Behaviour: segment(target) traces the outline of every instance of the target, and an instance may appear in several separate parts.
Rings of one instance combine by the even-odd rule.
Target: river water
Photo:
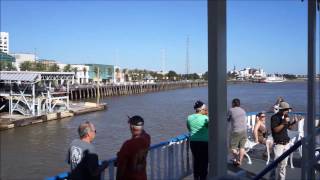
[[[201,88],[183,89],[137,95],[104,98],[102,101],[108,103],[109,109],[105,111],[78,116],[71,118],[2,131],[0,132],[1,138],[1,154],[0,179],[41,179],[69,170],[65,161],[68,145],[73,139],[78,138],[77,131],[78,125],[85,120],[89,120],[95,124],[97,131],[97,135],[94,144],[98,152],[100,159],[108,159],[114,157],[124,140],[128,139],[130,136],[127,123],[127,115],[132,116],[137,114],[142,116],[145,120],[145,128],[152,138],[152,144],[158,143],[172,137],[186,132],[186,118],[188,114],[193,113],[193,103],[197,100],[201,100],[207,103],[208,95],[208,91],[206,86]],[[292,106],[294,111],[306,111],[307,97],[307,86],[306,82],[288,82],[284,83],[264,84],[228,84],[228,106],[230,106],[230,101],[236,97],[241,99],[242,105],[247,112],[254,111],[269,110],[278,96],[282,96]]]

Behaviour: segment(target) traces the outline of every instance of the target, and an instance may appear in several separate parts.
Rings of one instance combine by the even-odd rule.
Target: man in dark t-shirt
[[[296,119],[292,122],[291,123],[288,114],[291,109],[288,103],[282,101],[279,105],[279,111],[271,117],[271,128],[275,146],[274,147],[274,151],[275,157],[273,158],[277,159],[280,156],[291,147],[289,145],[290,138],[289,138],[287,130],[292,128],[293,126],[297,121]],[[284,180],[285,179],[286,171],[286,167],[288,159],[289,158],[285,158],[284,160],[280,162],[277,168],[276,177],[276,179]]]
[[[139,116],[132,116],[128,121],[130,129],[132,136],[132,138],[126,141],[122,146],[120,150],[117,154],[117,175],[116,180],[147,180],[146,169],[146,160],[148,152],[150,145],[150,136],[143,130],[144,120]]]
[[[83,123],[79,126],[78,131],[80,139],[74,139],[70,145],[68,153],[67,160],[70,165],[71,170],[70,177],[73,180],[100,180],[100,173],[108,166],[107,162],[103,162],[102,165],[99,165],[98,156],[93,145],[91,144],[95,137],[96,133],[95,128],[93,124],[87,121],[88,122]]]

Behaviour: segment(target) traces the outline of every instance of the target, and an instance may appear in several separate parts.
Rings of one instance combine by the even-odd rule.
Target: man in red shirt
[[[147,180],[146,169],[146,160],[148,152],[150,145],[150,135],[145,132],[143,127],[144,125],[144,120],[139,116],[132,116],[128,121],[131,133],[132,134],[132,138],[126,141],[122,146],[120,150],[117,154],[117,173],[116,180]]]

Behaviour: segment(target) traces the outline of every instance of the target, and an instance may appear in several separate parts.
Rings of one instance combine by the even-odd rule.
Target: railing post
[[[164,175],[163,179],[168,179],[168,149],[166,146],[163,150],[164,160],[163,162],[164,166],[164,170],[163,177]]]
[[[151,179],[154,179],[155,175],[154,177],[154,168],[155,170],[154,165],[154,153],[155,155],[154,150],[150,150],[150,162],[149,167],[150,165],[151,174],[150,172]]]
[[[186,174],[185,167],[184,157],[185,143],[188,141],[183,140],[183,142],[181,144],[180,151],[180,155],[181,169],[180,168],[181,176],[182,176]]]
[[[174,176],[174,160],[175,158],[173,154],[174,150],[173,147],[174,149],[174,145],[170,145],[168,148],[168,169],[169,167],[168,172],[168,176],[169,178],[167,179],[172,179],[174,178],[173,174]]]
[[[174,169],[175,167],[174,176],[175,178],[173,179],[178,179],[180,176],[180,169],[181,169],[179,165],[179,158],[178,153],[179,147],[180,145],[178,144],[173,145],[175,146],[174,149]]]
[[[190,160],[190,143],[189,138],[186,143],[186,155],[187,153],[186,158],[186,165],[187,165],[186,169],[187,173],[191,172],[192,170],[191,171]]]
[[[161,148],[157,148],[157,159],[156,157],[157,161],[157,179],[161,179],[161,161],[164,161],[162,160],[161,159]]]
[[[114,161],[110,162],[108,166],[109,174],[109,180],[114,180],[114,175],[115,177],[114,172],[114,162],[112,162]]]

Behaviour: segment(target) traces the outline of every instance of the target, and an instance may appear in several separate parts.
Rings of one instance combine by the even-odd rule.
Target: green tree
[[[63,72],[72,72],[71,65],[69,64],[65,66],[64,65]]]
[[[12,71],[16,70],[16,68],[12,63],[11,61],[0,61],[0,70],[3,71]]]
[[[36,62],[35,65],[35,69],[33,70],[40,71],[46,71],[46,68],[44,64],[40,62]]]
[[[77,76],[78,71],[78,67],[73,67],[75,68],[72,68],[73,73],[74,71],[75,76]]]
[[[204,80],[208,80],[208,71],[206,71],[203,75],[202,77]]]
[[[167,75],[169,80],[172,81],[176,80],[178,76],[176,72],[171,70],[167,73]]]
[[[29,61],[26,61],[20,64],[20,70],[23,71],[29,71],[33,70],[33,63]]]
[[[54,63],[55,64],[50,65],[49,67],[49,71],[52,72],[58,72],[60,69],[58,65]]]

